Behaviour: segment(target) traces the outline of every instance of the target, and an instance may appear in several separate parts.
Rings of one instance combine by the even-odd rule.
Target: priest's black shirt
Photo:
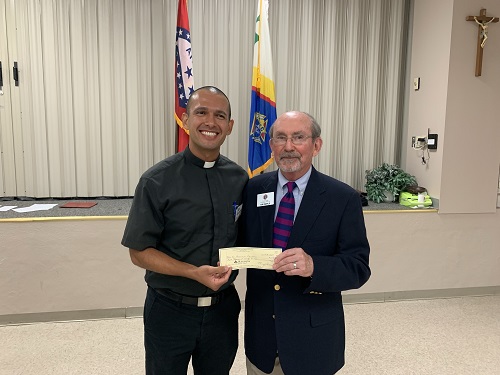
[[[137,186],[121,244],[132,249],[141,251],[151,247],[163,252],[175,259],[198,266],[203,265],[216,266],[219,259],[218,248],[235,246],[237,236],[236,207],[241,205],[243,188],[248,180],[248,176],[244,169],[221,154],[214,163],[207,163],[193,155],[187,147],[184,151],[167,158],[153,166],[142,175]],[[145,280],[148,285],[154,288],[167,288],[177,293],[193,296],[202,296],[215,293],[212,290],[194,280],[182,277],[166,275],[146,270]],[[233,271],[229,281],[220,290],[224,289],[236,279],[237,271]]]

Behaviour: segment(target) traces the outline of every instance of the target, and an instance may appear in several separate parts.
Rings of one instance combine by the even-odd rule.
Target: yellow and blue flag
[[[268,11],[269,5],[268,0],[258,0],[258,7],[256,21],[256,29],[254,43],[252,86],[250,118],[250,130],[248,160],[248,173],[250,178],[264,171],[272,162],[272,157],[269,142],[268,130],[277,118],[276,111],[276,104],[274,83],[269,29],[268,22]]]

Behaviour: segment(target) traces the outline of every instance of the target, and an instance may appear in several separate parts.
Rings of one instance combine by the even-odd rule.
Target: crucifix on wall
[[[467,16],[466,19],[468,21],[475,21],[478,25],[478,36],[477,47],[475,77],[481,76],[482,66],[483,52],[486,42],[488,38],[488,30],[489,24],[493,23],[497,23],[500,19],[497,17],[490,17],[486,16],[486,9],[480,9],[480,16]]]

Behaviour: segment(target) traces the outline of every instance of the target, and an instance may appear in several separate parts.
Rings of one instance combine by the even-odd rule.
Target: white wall
[[[19,314],[90,310],[102,310],[143,306],[145,292],[144,271],[131,264],[127,249],[119,245],[126,220],[122,218],[111,220],[71,220],[16,222],[0,222],[0,237],[2,241],[2,252],[0,264],[0,322],[5,321],[2,317]],[[440,215],[435,212],[411,212],[393,213],[366,213],[365,218],[371,249],[371,259],[372,277],[364,287],[351,293],[356,294],[449,289],[452,295],[454,288],[471,288],[500,286],[500,253],[497,248],[500,241],[500,213],[493,214],[464,214]],[[237,281],[237,288],[243,300],[245,287],[244,275],[240,275]]]
[[[482,76],[478,77],[474,76],[478,27],[475,23],[464,21],[467,15],[478,15],[480,6],[486,8],[489,15],[500,17],[500,2],[496,0],[482,1],[479,7],[477,1],[467,0],[456,0],[453,9],[453,24],[445,131],[445,137],[442,174],[440,211],[444,213],[449,212],[495,212],[497,196],[498,173],[500,160],[500,23],[492,24],[488,29],[489,36],[483,52]],[[460,202],[458,211],[456,202]]]
[[[451,10],[454,0],[434,1],[420,0],[414,3],[413,31],[410,75],[410,79],[420,78],[420,89],[415,91],[412,84],[408,85],[409,95],[409,109],[407,139],[403,144],[407,146],[406,167],[407,171],[416,176],[420,185],[426,187],[431,197],[440,198],[440,189],[443,151],[444,129],[446,117],[446,108],[449,61],[452,17]],[[412,136],[426,136],[429,127],[433,133],[438,133],[438,149],[430,154],[431,158],[426,166],[421,165],[421,153],[410,148]]]
[[[492,24],[489,28],[489,37],[484,50],[482,77],[475,77],[476,48],[478,29],[477,24],[464,20],[468,15],[478,15],[482,7],[487,8],[487,15],[500,16],[500,3],[496,0],[485,0],[479,3],[473,0],[447,0],[441,1],[417,0],[414,9],[414,28],[412,44],[411,77],[421,77],[421,90],[415,91],[410,87],[408,135],[406,163],[408,171],[416,176],[420,185],[425,186],[432,196],[440,199],[440,213],[493,213],[496,209],[498,173],[500,162],[500,88],[500,24]],[[428,128],[439,135],[437,151],[432,151],[427,165],[423,166],[418,152],[409,148],[411,135],[426,135]]]
[[[0,222],[0,238],[2,238],[2,247],[0,267],[0,294],[1,298],[0,315],[39,312],[103,309],[121,307],[142,306],[145,290],[142,271],[131,263],[127,249],[120,245],[126,219],[115,220],[84,220],[13,222]]]

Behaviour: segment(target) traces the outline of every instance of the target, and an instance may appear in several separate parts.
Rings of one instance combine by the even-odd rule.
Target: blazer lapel
[[[314,225],[319,213],[322,209],[326,202],[326,198],[324,194],[325,190],[319,174],[313,166],[312,172],[300,205],[290,236],[288,243],[288,248],[295,247],[300,247],[307,235]]]
[[[275,201],[273,205],[266,206],[257,208],[259,215],[259,219],[262,224],[261,229],[262,227],[262,243],[264,247],[272,247],[273,235],[273,229],[275,209],[275,205],[280,203],[276,203],[276,192],[278,177],[278,173],[277,172],[273,173],[269,173],[269,177],[263,181],[259,193],[265,193],[274,192]]]

